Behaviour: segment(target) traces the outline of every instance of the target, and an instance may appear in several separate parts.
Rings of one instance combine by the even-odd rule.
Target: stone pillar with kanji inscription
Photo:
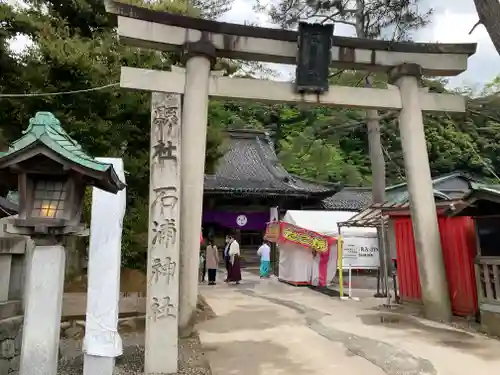
[[[178,310],[179,288],[179,254],[180,172],[181,120],[181,95],[177,94],[153,92],[151,108],[150,190],[149,207],[149,223],[147,276],[148,284],[147,291],[145,353],[145,375],[159,375],[176,373],[178,368]]]

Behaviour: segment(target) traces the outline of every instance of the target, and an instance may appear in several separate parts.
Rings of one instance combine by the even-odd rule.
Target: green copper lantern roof
[[[96,160],[84,152],[81,146],[64,131],[59,120],[50,112],[37,112],[35,116],[30,119],[28,128],[22,132],[22,136],[11,144],[8,151],[0,153],[0,164],[6,161],[14,158],[24,151],[31,148],[43,145],[70,163],[78,166],[89,172],[95,181],[95,185],[104,190],[115,193],[125,187],[125,184],[120,180],[111,164],[103,163]]]

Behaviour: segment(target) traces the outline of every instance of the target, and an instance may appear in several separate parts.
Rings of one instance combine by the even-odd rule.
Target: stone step
[[[10,318],[21,314],[22,313],[22,309],[21,302],[19,301],[2,301],[4,302],[0,302],[0,320]]]

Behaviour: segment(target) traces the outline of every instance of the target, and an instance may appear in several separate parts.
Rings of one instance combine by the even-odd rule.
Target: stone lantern
[[[30,236],[35,243],[34,250],[29,255],[25,293],[25,312],[20,370],[20,375],[34,375],[38,374],[57,375],[58,350],[64,281],[65,259],[65,251],[61,244],[62,236],[82,234],[85,228],[80,222],[85,188],[90,185],[96,186],[105,191],[116,193],[125,187],[116,174],[112,165],[99,162],[84,152],[79,144],[64,131],[58,119],[51,112],[39,112],[30,120],[29,125],[20,138],[12,143],[7,152],[0,153],[0,177],[2,182],[18,188],[19,196],[19,204],[18,215],[9,221],[5,229],[9,233]]]

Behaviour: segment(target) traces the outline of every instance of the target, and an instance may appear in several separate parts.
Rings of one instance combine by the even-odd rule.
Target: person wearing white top
[[[238,242],[231,235],[227,236],[228,248],[228,255],[229,259],[228,268],[228,275],[227,282],[234,282],[237,284],[239,284],[242,278],[241,276],[240,259],[240,247]]]
[[[268,278],[270,275],[270,252],[271,250],[269,245],[267,241],[264,241],[262,245],[258,249],[257,253],[260,257],[260,277],[263,278]]]

